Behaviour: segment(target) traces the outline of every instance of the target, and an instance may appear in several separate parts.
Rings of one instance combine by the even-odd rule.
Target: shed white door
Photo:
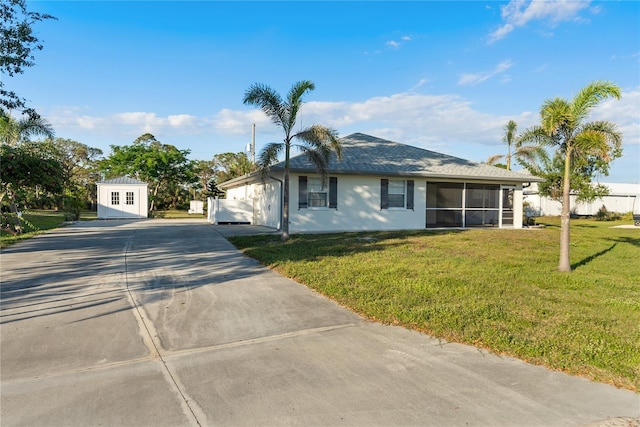
[[[108,208],[108,217],[115,218],[120,218],[139,217],[140,213],[140,196],[139,189],[136,188],[132,189],[125,189],[127,190],[113,189],[109,190],[108,195]]]

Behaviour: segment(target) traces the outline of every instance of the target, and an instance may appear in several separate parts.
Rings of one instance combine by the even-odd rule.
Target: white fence
[[[254,224],[253,204],[251,200],[233,200],[212,198],[208,198],[208,222],[215,224],[226,223]]]
[[[571,196],[571,204],[572,212],[578,215],[595,215],[604,204],[609,212],[625,213],[630,212],[634,209],[634,203],[640,195],[640,184],[613,184],[605,184],[609,189],[610,193],[609,195],[589,203],[577,203],[575,196]],[[561,212],[561,203],[540,195],[537,190],[537,185],[533,184],[531,187],[524,190],[524,200],[529,205],[525,209],[525,214],[529,216],[558,216]]]

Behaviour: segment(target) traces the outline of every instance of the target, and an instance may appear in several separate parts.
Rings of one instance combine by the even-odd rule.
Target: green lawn
[[[600,222],[592,220],[572,220],[571,259],[575,270],[571,273],[557,273],[559,242],[559,218],[546,218],[539,221],[547,226],[542,229],[391,232],[294,235],[286,244],[279,243],[278,236],[235,237],[230,240],[248,255],[281,273],[322,293],[368,318],[386,323],[403,325],[451,341],[466,343],[573,374],[635,390],[640,389],[640,229],[610,228],[630,221]],[[362,240],[370,236],[374,241]]]
[[[65,212],[45,210],[32,210],[27,212],[23,213],[23,227],[24,233],[13,236],[3,231],[0,234],[0,249],[17,242],[31,237],[44,231],[60,227],[64,225],[65,219]],[[80,220],[91,220],[97,217],[96,212],[88,212],[81,213]]]

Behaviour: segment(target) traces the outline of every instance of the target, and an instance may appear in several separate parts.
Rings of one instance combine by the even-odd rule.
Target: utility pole
[[[251,153],[252,163],[255,164],[255,131],[256,127],[255,123],[253,123],[252,128],[252,136],[251,149]]]

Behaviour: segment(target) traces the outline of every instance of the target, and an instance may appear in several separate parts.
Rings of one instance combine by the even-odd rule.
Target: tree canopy
[[[283,143],[271,143],[266,145],[259,154],[258,166],[266,176],[271,166],[279,161],[279,156],[284,152],[284,172],[282,216],[282,240],[286,241],[289,237],[289,176],[291,148],[296,147],[301,150],[316,167],[323,177],[325,176],[331,152],[335,152],[340,159],[342,154],[342,148],[336,130],[322,125],[316,124],[298,131],[294,131],[299,111],[303,103],[302,99],[305,94],[315,89],[315,84],[307,79],[293,84],[285,100],[273,89],[266,85],[257,83],[250,86],[243,97],[243,103],[259,107],[277,126],[281,127],[284,133]]]
[[[529,161],[533,158],[544,150],[538,145],[527,145],[526,143],[517,132],[517,124],[514,120],[510,120],[504,128],[505,133],[502,138],[502,141],[507,144],[507,154],[502,155],[502,154],[492,156],[487,160],[487,164],[503,167],[499,164],[497,162],[504,159],[506,162],[504,169],[511,170],[512,160]]]
[[[13,117],[5,109],[0,108],[0,143],[15,146],[21,142],[28,141],[37,136],[48,138],[54,138],[54,131],[52,125],[45,119],[37,115],[31,115],[23,116],[17,119]]]
[[[112,153],[107,158],[100,162],[100,170],[109,178],[120,176],[131,176],[148,183],[151,191],[150,198],[150,210],[152,211],[159,205],[169,204],[175,207],[179,191],[198,181],[196,162],[188,159],[190,150],[179,150],[174,145],[160,143],[152,134],[146,133],[137,138],[131,145],[125,146],[111,145]]]
[[[570,256],[570,195],[572,190],[579,190],[587,197],[597,191],[597,187],[591,184],[595,174],[608,174],[610,162],[622,154],[622,135],[615,124],[607,121],[587,121],[590,113],[600,102],[608,98],[620,98],[620,88],[611,82],[603,81],[595,81],[581,89],[572,100],[557,97],[544,102],[540,111],[541,124],[528,129],[522,136],[523,140],[537,143],[556,149],[550,162],[547,157],[546,166],[532,165],[528,169],[535,174],[546,170],[548,180],[542,187],[551,192],[562,194],[561,230],[559,271],[571,271]],[[562,173],[561,181],[558,171]]]
[[[0,73],[6,74],[10,77],[24,73],[25,69],[35,65],[35,52],[43,49],[42,42],[36,35],[32,27],[37,22],[56,18],[51,15],[34,12],[27,9],[26,0],[3,0],[0,4]],[[20,110],[30,116],[36,116],[35,111],[26,108],[25,100],[13,91],[5,88],[4,79],[0,79],[0,107],[10,110]]]

